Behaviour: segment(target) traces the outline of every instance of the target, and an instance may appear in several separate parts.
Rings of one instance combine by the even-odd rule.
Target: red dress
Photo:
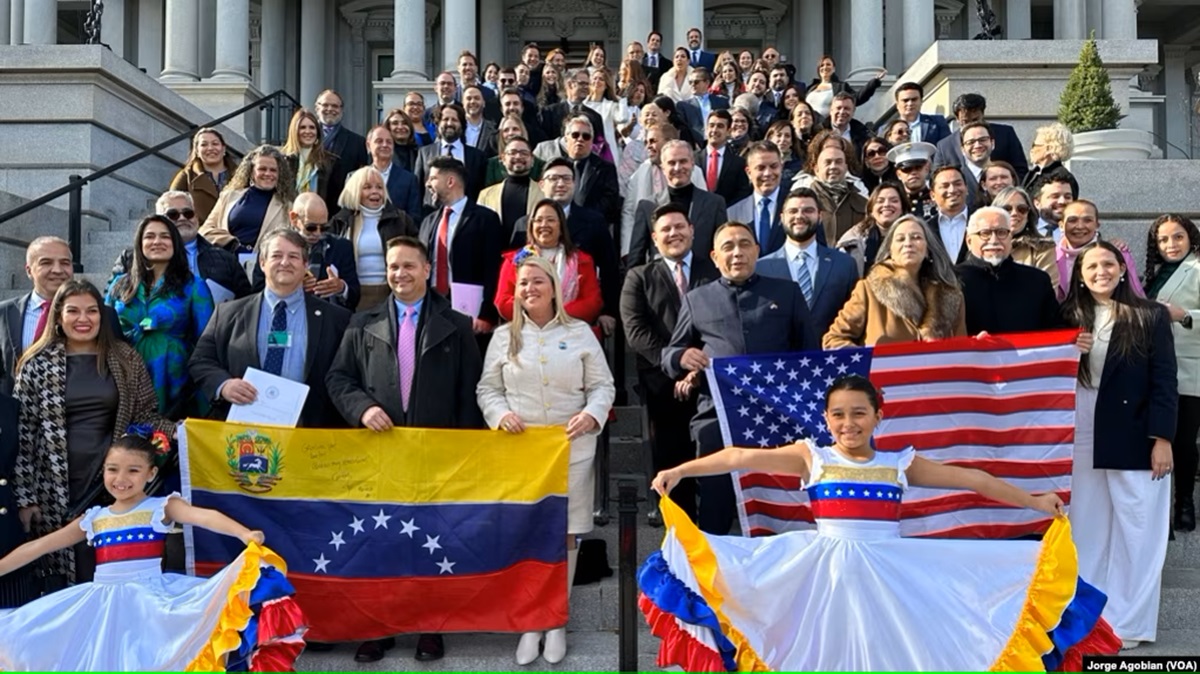
[[[585,252],[577,250],[574,254],[578,271],[577,293],[573,300],[564,298],[564,308],[567,314],[590,325],[594,325],[604,307],[593,258]],[[527,249],[522,248],[504,254],[494,303],[501,317],[506,321],[512,321],[517,268],[514,260],[516,256]]]

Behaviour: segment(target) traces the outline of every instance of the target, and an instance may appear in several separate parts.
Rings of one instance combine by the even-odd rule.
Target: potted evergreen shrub
[[[1143,130],[1118,128],[1123,115],[1113,96],[1110,76],[1100,57],[1093,34],[1083,45],[1078,63],[1073,70],[1061,95],[1057,119],[1075,134],[1073,159],[1149,159],[1153,148],[1151,136]]]

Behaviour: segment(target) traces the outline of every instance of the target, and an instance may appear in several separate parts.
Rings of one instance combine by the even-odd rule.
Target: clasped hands
[[[566,425],[566,432],[569,440],[574,440],[588,433],[599,430],[599,423],[589,413],[581,411],[570,418]],[[526,425],[519,415],[513,412],[508,412],[501,418],[498,428],[512,434],[518,434],[526,431]]]

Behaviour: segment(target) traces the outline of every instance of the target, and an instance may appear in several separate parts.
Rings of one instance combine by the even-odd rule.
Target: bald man
[[[308,271],[304,283],[305,291],[339,306],[354,310],[360,299],[360,285],[353,246],[349,240],[332,235],[328,227],[330,218],[327,205],[320,196],[314,193],[302,193],[295,199],[289,212],[289,221],[292,227],[304,237],[309,247]],[[261,265],[256,265],[253,274],[253,292],[261,292],[265,286],[265,276]]]

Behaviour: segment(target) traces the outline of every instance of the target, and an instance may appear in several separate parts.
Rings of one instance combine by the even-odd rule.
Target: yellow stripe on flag
[[[368,430],[297,429],[268,426],[254,426],[190,419],[185,423],[188,470],[191,488],[216,492],[249,493],[268,498],[411,503],[469,502],[536,502],[549,495],[566,495],[569,444],[564,427],[534,427],[516,435],[495,431],[396,428],[379,434]]]

